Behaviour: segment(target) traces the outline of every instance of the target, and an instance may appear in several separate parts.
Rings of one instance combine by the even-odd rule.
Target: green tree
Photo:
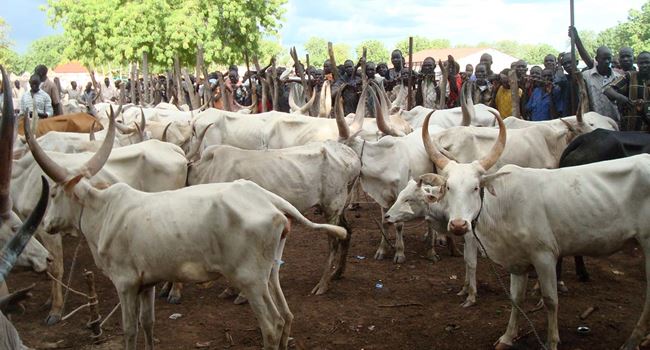
[[[529,44],[522,46],[523,55],[520,58],[524,60],[529,64],[543,64],[544,58],[546,55],[551,54],[557,57],[557,55],[559,52],[550,45],[546,44]]]
[[[413,36],[413,53],[420,51],[428,49],[451,48],[451,42],[447,39],[433,39],[421,36]],[[398,41],[395,45],[396,49],[399,49],[403,54],[406,59],[407,54],[408,56],[409,39],[408,37]]]
[[[310,57],[310,64],[316,67],[321,67],[325,60],[329,59],[328,48],[328,42],[326,39],[319,37],[310,37],[303,45],[304,50]],[[333,46],[333,51],[337,64],[342,64],[346,59],[350,59],[351,50],[349,45],[342,43],[335,43]]]
[[[263,36],[277,33],[284,10],[282,6],[287,0],[250,0],[245,2],[234,0],[188,0],[184,1],[164,0],[107,0],[103,1],[87,0],[48,0],[48,13],[52,24],[61,24],[70,43],[69,50],[84,63],[92,66],[112,62],[118,64],[140,61],[144,52],[148,54],[149,60],[154,67],[168,68],[177,54],[183,66],[195,64],[197,47],[204,46],[206,63],[226,64],[243,62],[244,53],[257,54]]]
[[[37,40],[31,43],[27,51],[20,59],[16,67],[17,70],[21,72],[32,72],[36,65],[42,64],[51,69],[66,60],[64,52],[68,45],[66,38],[62,35],[51,35]]]
[[[598,45],[604,45],[615,51],[623,47],[632,47],[636,53],[643,51],[650,51],[650,0],[642,6],[641,10],[631,9],[628,15],[628,20],[605,30],[598,34],[597,39]]]
[[[356,47],[356,51],[357,57],[361,57],[363,52],[363,47],[366,47],[367,51],[367,61],[371,61],[375,63],[383,62],[387,62],[390,58],[388,50],[381,41],[377,40],[367,40],[362,42]]]
[[[16,60],[16,55],[11,48],[12,44],[8,37],[8,33],[10,29],[9,25],[5,21],[1,16],[0,19],[0,63],[7,68],[13,70],[12,66]]]

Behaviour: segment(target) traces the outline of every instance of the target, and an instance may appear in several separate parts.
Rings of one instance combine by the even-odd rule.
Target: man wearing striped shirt
[[[21,99],[21,107],[20,109],[21,113],[26,115],[31,113],[35,106],[36,110],[36,114],[41,118],[51,117],[54,114],[51,99],[47,93],[40,89],[41,78],[37,75],[32,75],[29,80],[30,88],[30,92],[24,93]]]

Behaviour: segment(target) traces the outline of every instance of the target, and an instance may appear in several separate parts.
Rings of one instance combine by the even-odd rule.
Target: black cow
[[[567,147],[561,156],[559,166],[560,168],[581,165],[627,157],[645,153],[650,153],[650,134],[639,132],[628,132],[614,131],[602,129],[597,129],[592,132],[578,136]],[[582,256],[575,256],[576,273],[580,281],[585,282],[590,279]],[[558,259],[556,270],[558,281],[561,281],[562,265],[562,259]]]

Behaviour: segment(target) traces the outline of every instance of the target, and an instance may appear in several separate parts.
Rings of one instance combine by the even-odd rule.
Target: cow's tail
[[[348,235],[346,229],[339,226],[328,224],[320,224],[312,222],[301,214],[296,208],[287,201],[281,197],[276,195],[269,191],[267,191],[273,204],[286,215],[309,228],[325,230],[327,234],[335,238],[343,240],[347,239]]]

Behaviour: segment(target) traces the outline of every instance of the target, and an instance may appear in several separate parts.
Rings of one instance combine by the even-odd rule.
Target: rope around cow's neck
[[[481,204],[478,212],[475,218],[471,221],[472,229],[472,233],[474,237],[477,241],[485,253],[492,271],[493,272],[506,295],[510,300],[513,307],[517,309],[524,317],[528,322],[535,337],[542,349],[547,350],[549,349],[546,346],[542,341],[531,320],[520,306],[515,303],[511,295],[497,271],[494,263],[489,256],[485,247],[480,239],[476,233],[476,227],[481,213],[484,205],[484,187],[481,187],[480,192],[480,196]]]

